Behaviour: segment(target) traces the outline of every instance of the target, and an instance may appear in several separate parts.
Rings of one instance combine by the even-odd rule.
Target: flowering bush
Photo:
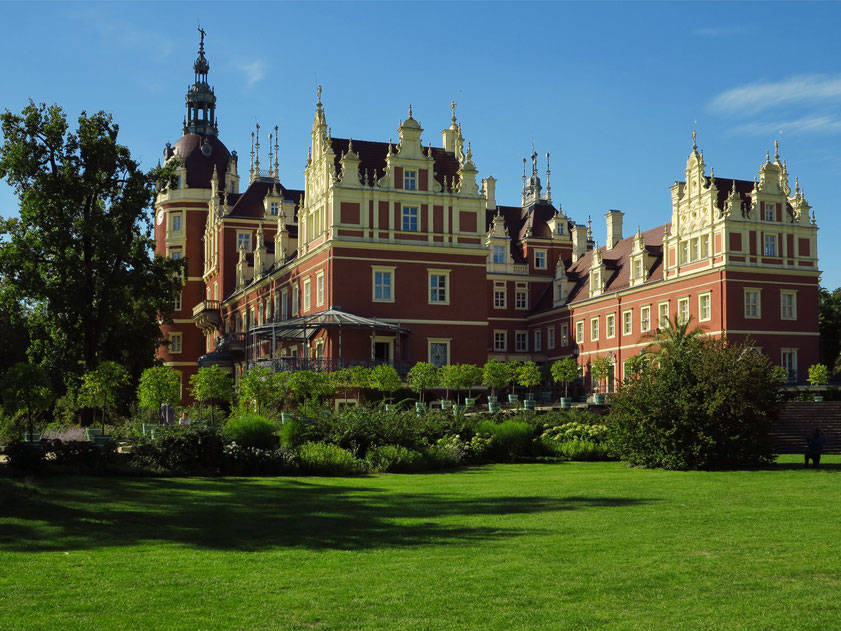
[[[294,474],[298,469],[296,453],[292,450],[281,447],[277,449],[264,449],[242,446],[235,443],[224,446],[223,450],[224,464],[224,474],[229,475],[271,475]]]
[[[337,476],[348,475],[361,472],[364,467],[350,452],[335,445],[326,443],[308,442],[300,446],[298,453],[300,469],[302,473],[318,475],[330,475]]]
[[[383,445],[385,446],[375,447],[368,451],[366,459],[372,472],[408,472],[420,470],[424,468],[423,456],[420,452],[397,445]]]
[[[444,469],[458,467],[462,462],[465,455],[465,445],[458,436],[450,435],[439,439],[425,450],[424,456],[428,466],[433,469]]]

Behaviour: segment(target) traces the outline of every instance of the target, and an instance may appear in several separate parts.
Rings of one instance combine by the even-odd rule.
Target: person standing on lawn
[[[804,459],[804,466],[808,467],[809,461],[811,459],[813,463],[813,467],[819,467],[821,455],[825,442],[825,437],[819,428],[815,428],[813,434],[808,438],[806,451]]]

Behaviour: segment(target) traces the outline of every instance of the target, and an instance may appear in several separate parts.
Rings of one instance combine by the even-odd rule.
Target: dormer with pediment
[[[553,282],[553,307],[563,306],[567,301],[572,290],[576,286],[576,281],[567,277],[567,270],[563,260],[559,258],[555,268],[555,272]]]
[[[632,248],[629,260],[630,267],[629,282],[630,286],[640,285],[644,283],[648,280],[651,269],[655,261],[655,257],[647,248],[644,236],[639,228],[633,238]]]
[[[606,269],[601,248],[596,246],[592,252],[589,271],[589,297],[595,297],[601,295],[604,291],[606,280]]]

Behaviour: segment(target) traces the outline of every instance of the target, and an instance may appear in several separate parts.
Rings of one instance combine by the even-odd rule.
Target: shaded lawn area
[[[832,629],[841,627],[841,457],[827,457],[824,470],[803,470],[795,456],[768,470],[731,472],[673,472],[628,469],[617,463],[570,463],[555,465],[499,465],[442,473],[335,478],[218,478],[214,479],[44,478],[29,486],[0,479],[0,629],[679,629]]]

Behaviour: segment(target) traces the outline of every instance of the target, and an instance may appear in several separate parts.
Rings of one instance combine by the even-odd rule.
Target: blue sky
[[[553,198],[578,223],[592,215],[595,239],[604,242],[604,213],[611,207],[625,211],[625,234],[670,221],[669,185],[682,177],[693,128],[717,177],[753,178],[776,137],[791,174],[798,177],[817,216],[823,286],[841,287],[841,259],[832,246],[841,224],[834,186],[841,174],[841,38],[837,37],[841,6],[836,3],[484,3],[480,2],[268,3],[16,3],[0,5],[7,27],[0,42],[3,64],[0,106],[18,112],[29,100],[61,104],[73,118],[82,110],[108,110],[121,126],[121,139],[146,168],[155,165],[165,143],[177,141],[198,41],[197,20],[205,30],[211,82],[216,88],[221,139],[247,161],[253,124],[280,129],[282,181],[291,188],[301,187],[318,82],[323,85],[327,118],[335,136],[371,140],[397,138],[396,127],[412,103],[415,117],[425,127],[424,142],[440,145],[440,130],[448,124],[452,98],[481,176],[496,176],[499,203],[519,203],[523,157],[531,153],[532,138],[540,155],[551,152]],[[4,184],[0,188],[0,215],[14,215],[17,202]]]

